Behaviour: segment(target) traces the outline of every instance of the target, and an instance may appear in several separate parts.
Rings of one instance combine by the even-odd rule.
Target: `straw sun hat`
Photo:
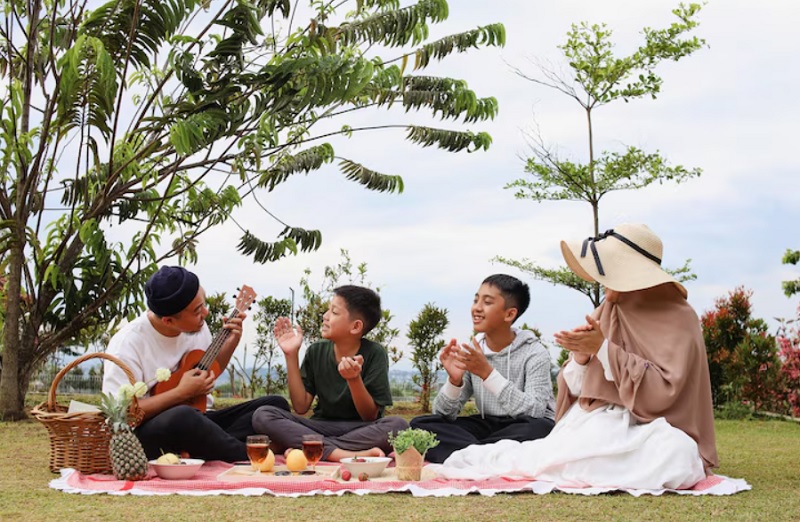
[[[682,295],[687,298],[687,290],[669,274],[661,268],[663,246],[661,241],[645,224],[622,224],[597,236],[574,242],[561,241],[562,253],[570,269],[581,278],[590,282],[596,282],[609,289],[620,292],[625,292],[650,288],[668,282],[674,283]]]

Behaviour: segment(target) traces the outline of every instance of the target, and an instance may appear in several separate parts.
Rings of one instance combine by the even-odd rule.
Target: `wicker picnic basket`
[[[56,392],[59,382],[68,372],[81,363],[94,358],[101,358],[111,361],[124,370],[132,385],[136,381],[129,368],[119,358],[103,353],[92,353],[77,358],[61,370],[54,378],[50,388],[48,399],[31,410],[32,415],[46,427],[49,435],[50,449],[49,467],[51,471],[56,472],[63,468],[73,468],[83,473],[112,473],[112,467],[109,454],[109,443],[112,435],[110,427],[106,424],[104,415],[98,411],[68,413],[68,406],[60,405],[56,403]],[[129,424],[134,427],[142,421],[144,414],[134,396],[129,412]]]

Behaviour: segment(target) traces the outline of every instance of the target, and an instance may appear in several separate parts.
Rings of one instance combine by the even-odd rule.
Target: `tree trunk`
[[[5,335],[3,357],[3,370],[0,376],[0,419],[8,421],[11,420],[18,420],[25,417],[24,408],[24,394],[20,394],[18,349],[19,339],[15,339],[9,344],[9,335]],[[9,323],[6,323],[7,330]]]
[[[24,417],[24,390],[20,389],[19,375],[21,366],[21,330],[20,326],[21,314],[21,279],[23,258],[20,244],[14,244],[9,251],[9,271],[6,292],[5,312],[6,316],[3,334],[3,370],[0,376],[0,418],[7,420],[17,420]]]
[[[5,307],[6,316],[3,334],[3,367],[0,373],[0,419],[8,421],[26,419],[25,399],[32,374],[38,363],[36,341],[36,326],[29,319],[23,320],[23,300],[21,289],[22,264],[24,260],[21,248],[13,247],[9,250],[8,280]],[[31,311],[31,316],[36,312]]]
[[[431,413],[430,398],[430,385],[429,383],[430,379],[429,377],[424,380],[422,385],[420,399],[422,410],[425,413]]]
[[[20,328],[16,328],[17,336],[9,333],[11,323],[7,322],[4,337],[3,364],[3,370],[0,374],[0,419],[8,421],[25,419],[28,417],[25,409],[25,399],[30,381],[36,365],[33,348],[26,349],[26,346],[33,342],[33,338]]]
[[[586,108],[588,132],[589,162],[588,164],[592,187],[592,199],[590,202],[592,206],[594,235],[596,238],[599,234],[599,199],[597,196],[596,182],[594,170],[594,164],[593,127],[591,113],[591,107]],[[600,302],[600,284],[595,282],[593,288],[591,298],[595,308],[599,306]]]

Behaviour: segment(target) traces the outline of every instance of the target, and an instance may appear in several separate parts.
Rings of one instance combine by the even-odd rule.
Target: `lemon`
[[[275,461],[275,456],[271,450],[268,450],[268,453],[265,459],[261,463],[257,465],[258,469],[262,472],[267,472],[272,471]]]
[[[286,466],[289,471],[296,472],[305,470],[308,464],[308,462],[305,456],[301,450],[297,449],[293,449],[287,454],[286,459]]]

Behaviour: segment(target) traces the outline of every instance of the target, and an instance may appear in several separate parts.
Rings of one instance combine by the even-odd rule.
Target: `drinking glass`
[[[260,473],[260,466],[268,456],[270,440],[268,436],[264,435],[251,435],[247,437],[246,442],[247,455],[253,468],[258,473]]]
[[[302,449],[306,458],[312,467],[312,473],[316,473],[315,465],[322,458],[323,452],[323,436],[318,434],[309,434],[307,435],[303,435],[302,440]]]

